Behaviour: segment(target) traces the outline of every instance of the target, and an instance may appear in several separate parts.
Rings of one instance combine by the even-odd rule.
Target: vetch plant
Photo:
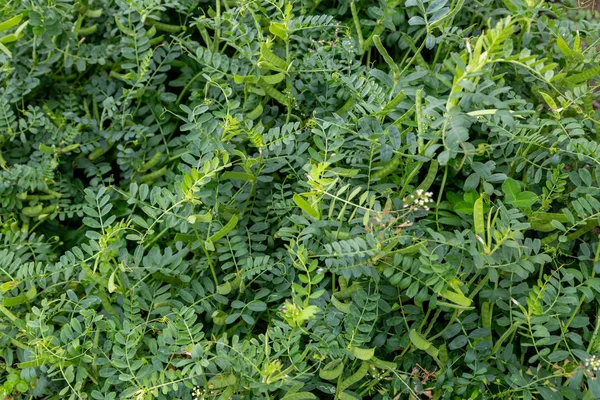
[[[596,17],[559,4],[540,1],[358,0],[339,1],[229,0],[120,1],[88,0],[50,2],[36,1],[3,3],[0,14],[0,397],[10,399],[387,399],[600,399],[600,385],[597,378],[600,322],[599,295],[600,165],[598,93],[600,25]]]

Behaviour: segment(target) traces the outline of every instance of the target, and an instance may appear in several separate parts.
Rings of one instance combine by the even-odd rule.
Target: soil
[[[593,9],[597,12],[600,13],[600,0],[577,0],[577,5],[582,8],[589,9]],[[551,1],[557,3],[561,3],[561,1]],[[567,4],[572,4],[571,2],[567,2]]]
[[[595,9],[595,11],[600,12],[600,0],[579,0],[580,5],[583,7],[590,9]]]

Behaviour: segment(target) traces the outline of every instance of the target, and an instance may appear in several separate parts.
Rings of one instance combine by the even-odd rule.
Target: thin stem
[[[200,71],[188,82],[182,90],[178,97],[176,101],[176,104],[179,105],[181,101],[183,96],[188,90],[192,83],[201,76],[204,72],[205,71]]]

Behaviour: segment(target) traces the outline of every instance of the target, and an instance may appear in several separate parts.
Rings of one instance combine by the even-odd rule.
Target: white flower
[[[584,361],[584,366],[591,371],[600,371],[600,358],[594,355]]]
[[[412,194],[402,200],[404,203],[403,208],[408,208],[408,210],[412,212],[422,210],[428,211],[429,209],[427,203],[433,202],[433,192],[426,192],[421,189],[417,189],[414,194]]]

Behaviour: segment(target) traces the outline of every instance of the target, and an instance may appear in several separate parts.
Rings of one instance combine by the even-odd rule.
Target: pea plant
[[[527,0],[28,0],[2,2],[0,15],[0,399],[16,399],[182,399],[388,399],[600,399],[600,241],[600,18],[574,4]]]

